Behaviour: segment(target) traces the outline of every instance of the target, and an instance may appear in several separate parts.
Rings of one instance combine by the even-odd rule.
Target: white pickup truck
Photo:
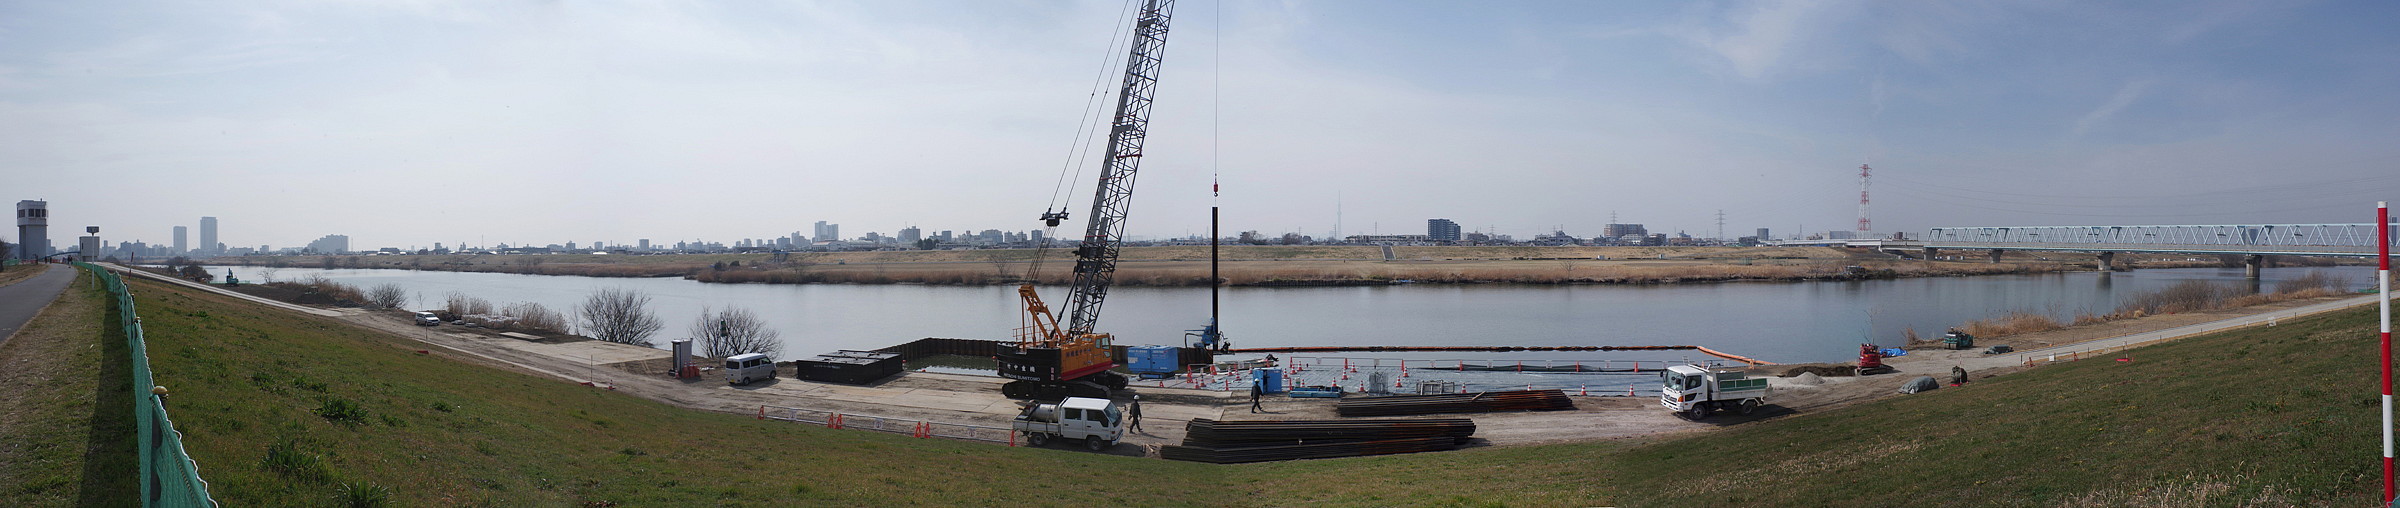
[[[1663,406],[1673,411],[1686,414],[1695,419],[1703,418],[1715,411],[1732,410],[1745,415],[1750,414],[1763,404],[1768,394],[1768,378],[1750,378],[1738,371],[1719,372],[1695,365],[1676,365],[1662,373],[1662,391],[1660,400]]]
[[[1040,446],[1052,440],[1082,441],[1086,447],[1094,451],[1100,451],[1112,446],[1122,437],[1122,414],[1113,401],[1107,399],[1070,397],[1059,403],[1040,403],[1027,406],[1012,422],[1012,429],[1025,435],[1028,445]]]

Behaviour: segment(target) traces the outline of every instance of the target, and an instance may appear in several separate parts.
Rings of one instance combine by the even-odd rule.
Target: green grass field
[[[2014,374],[1955,388],[1646,443],[1601,442],[1363,458],[1220,466],[846,431],[679,409],[629,396],[417,354],[412,344],[336,322],[292,316],[146,282],[135,282],[159,378],[176,391],[170,405],[216,497],[230,505],[328,504],[344,491],[385,492],[396,505],[1044,505],[1869,506],[2302,506],[2371,504],[2377,475],[2372,314],[2354,311],[2137,350],[2133,362],[2090,360]]]
[[[116,320],[95,277],[82,275],[51,305],[0,347],[0,506],[131,506],[138,501],[136,445],[127,346]]]
[[[1610,460],[1623,505],[1637,506],[2367,506],[2380,488],[2375,318],[2371,308],[2203,337],[2135,350],[2129,362],[2089,359],[1834,411],[1733,428],[1724,432],[1629,449]]]

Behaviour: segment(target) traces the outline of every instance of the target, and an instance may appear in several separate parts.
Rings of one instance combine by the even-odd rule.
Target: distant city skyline
[[[2135,8],[2093,3],[1731,2],[1707,3],[1329,1],[1185,3],[1170,38],[1128,234],[1156,239],[1206,232],[1209,204],[1222,204],[1226,231],[1413,234],[1428,217],[1449,217],[1470,233],[1594,235],[1617,213],[1656,232],[1715,236],[1718,209],[1732,232],[1764,227],[1796,234],[1843,230],[1856,221],[1857,167],[1872,163],[1877,232],[1917,232],[1941,226],[2366,222],[2368,204],[2400,195],[2400,95],[2400,32],[2387,29],[2400,6],[2383,2],[2184,2]],[[1045,206],[1063,202],[1081,227],[1094,172],[1069,165],[1079,123],[1094,88],[1112,88],[1121,3],[486,4],[430,2],[238,5],[135,1],[113,5],[23,2],[0,4],[0,137],[15,199],[49,199],[61,228],[102,225],[111,237],[160,244],[200,215],[224,219],[221,240],[202,230],[192,250],[298,246],[331,233],[363,246],[781,238],[820,220],[887,236],[909,226],[1031,231]]]

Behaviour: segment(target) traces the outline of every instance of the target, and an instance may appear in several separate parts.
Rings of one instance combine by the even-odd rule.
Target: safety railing
[[[942,438],[1003,443],[1016,446],[1015,433],[1009,428],[941,422],[919,419],[899,418],[824,410],[781,406],[761,405],[757,417],[764,420],[775,420],[822,425],[830,428],[874,431],[908,435],[919,438]]]
[[[207,483],[199,476],[196,465],[182,445],[182,433],[176,430],[164,405],[164,397],[151,390],[155,386],[148,360],[141,322],[129,291],[117,274],[88,263],[77,262],[75,266],[94,274],[105,286],[120,317],[118,324],[126,337],[132,370],[139,453],[141,493],[144,506],[183,507],[218,507],[208,493]]]

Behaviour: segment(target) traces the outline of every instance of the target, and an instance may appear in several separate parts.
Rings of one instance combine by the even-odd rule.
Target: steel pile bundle
[[[1407,453],[1455,449],[1470,438],[1476,428],[1470,419],[1367,420],[1220,421],[1197,418],[1187,425],[1187,434],[1182,445],[1162,447],[1161,456],[1166,459],[1217,463],[1233,463]]]
[[[1433,394],[1343,399],[1337,403],[1337,413],[1342,416],[1389,416],[1425,414],[1574,409],[1574,403],[1560,389],[1489,392],[1466,394]]]

